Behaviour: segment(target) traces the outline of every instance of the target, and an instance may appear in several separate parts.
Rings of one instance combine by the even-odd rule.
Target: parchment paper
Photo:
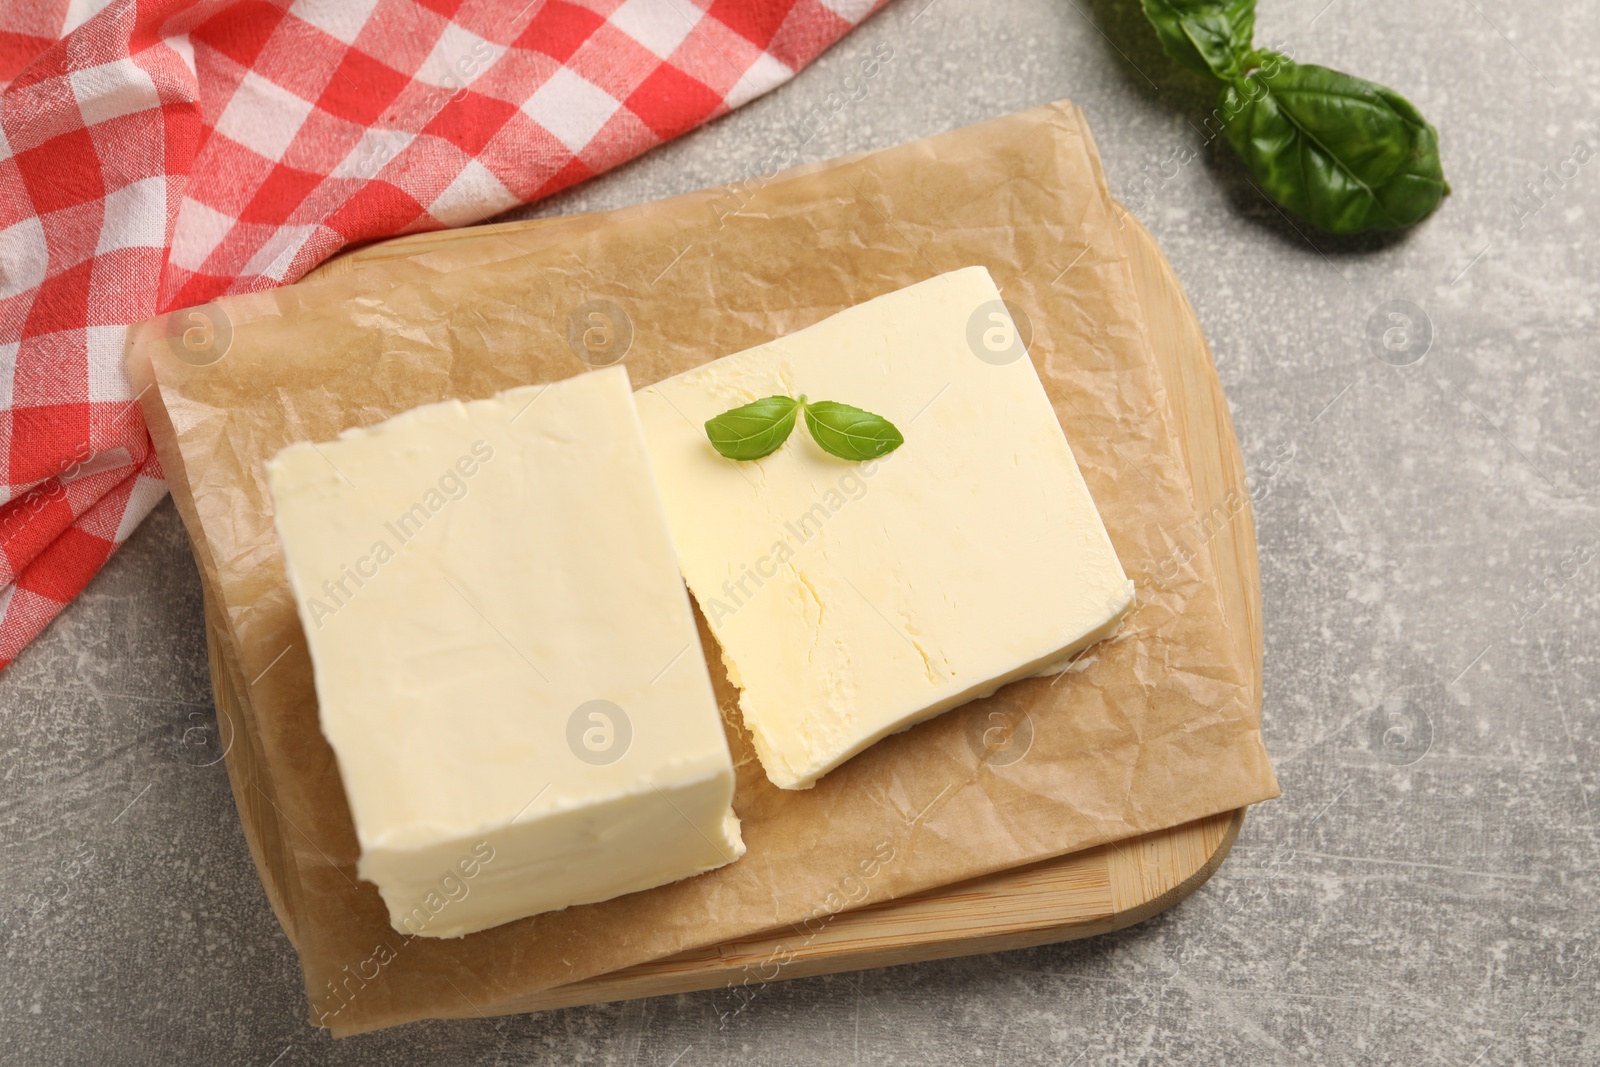
[[[867,156],[615,212],[552,221],[531,231],[372,265],[348,275],[220,301],[208,314],[228,342],[224,357],[202,366],[173,339],[197,321],[179,312],[131,330],[128,356],[154,435],[195,550],[220,638],[212,659],[243,696],[228,764],[251,846],[273,905],[301,956],[313,1021],[344,1035],[440,1014],[493,1011],[521,995],[680,951],[825,917],[840,907],[888,899],[1192,820],[1278,795],[1261,739],[1246,650],[1228,634],[1210,561],[1203,552],[1174,568],[1171,544],[1197,511],[1091,142],[1076,110],[1063,102]],[[408,939],[390,929],[376,889],[356,879],[357,846],[332,753],[319,730],[309,658],[285,576],[261,464],[280,448],[451,397],[474,398],[587,370],[568,343],[569,316],[587,301],[610,300],[632,323],[626,365],[636,387],[801,328],[846,307],[944,271],[982,263],[1031,325],[1033,357],[1141,602],[1118,637],[1095,648],[1058,680],[1028,680],[878,744],[803,793],[773,789],[756,763],[709,631],[701,632],[739,773],[735,805],[749,850],[742,861],[704,876],[612,901],[536,917],[456,940]],[[994,710],[1029,713],[1033,739],[1023,759],[985,759],[982,734]]]

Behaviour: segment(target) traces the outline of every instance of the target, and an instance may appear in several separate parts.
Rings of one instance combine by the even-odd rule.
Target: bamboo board
[[[837,914],[825,927],[797,938],[793,929],[680,954],[550,989],[502,1007],[509,1014],[870,968],[1032,946],[1091,936],[1129,926],[1173,906],[1202,885],[1224,860],[1243,823],[1243,808],[1155,833],[896,900]],[[1213,360],[1197,320],[1170,266],[1147,230],[1123,212],[1125,244],[1201,512],[1235,492],[1244,508],[1210,540],[1228,622],[1216,640],[1243,642],[1253,667],[1254,697],[1259,708],[1262,672],[1261,610],[1255,537],[1242,459]],[[311,277],[348,273],[371,263],[415,255],[464,242],[499,239],[498,233],[536,229],[546,223],[537,220],[401,237],[349,253],[322,266]],[[213,685],[219,712],[230,718],[244,714],[228,672],[215,653],[212,658]]]

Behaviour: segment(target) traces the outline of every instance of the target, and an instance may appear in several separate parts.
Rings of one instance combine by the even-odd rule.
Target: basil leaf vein
[[[1194,71],[1221,79],[1229,79],[1237,75],[1252,45],[1255,16],[1255,0],[1141,0],[1144,13],[1156,31],[1165,51],[1175,60]]]

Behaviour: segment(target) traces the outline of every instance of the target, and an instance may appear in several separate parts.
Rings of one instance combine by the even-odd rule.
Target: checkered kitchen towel
[[[160,312],[293,281],[351,242],[469,223],[571,186],[746,102],[785,81],[885,0],[530,0],[163,0],[0,0],[0,497],[0,668],[78,593],[165,492],[165,482],[122,368],[124,327]]]

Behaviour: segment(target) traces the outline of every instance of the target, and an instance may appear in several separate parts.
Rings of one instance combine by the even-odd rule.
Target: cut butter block
[[[637,393],[640,414],[685,577],[716,637],[759,758],[771,782],[783,788],[803,788],[881,738],[1026,676],[1062,669],[1078,651],[1115,633],[1134,596],[1050,403],[987,271],[976,266],[939,276],[851,308],[793,334],[668,379]],[[904,445],[877,462],[849,462],[826,454],[809,437],[802,418],[781,449],[759,461],[733,462],[715,453],[703,424],[723,411],[775,394],[846,403],[886,417],[904,434]]]
[[[377,885],[397,931],[428,936],[456,936],[529,915],[646,889],[720,866],[742,854],[730,756],[625,373],[614,367],[550,385],[515,389],[488,400],[431,404],[323,444],[300,443],[284,449],[267,465],[276,521],[314,668],[322,728],[335,752],[361,848],[359,874]]]

